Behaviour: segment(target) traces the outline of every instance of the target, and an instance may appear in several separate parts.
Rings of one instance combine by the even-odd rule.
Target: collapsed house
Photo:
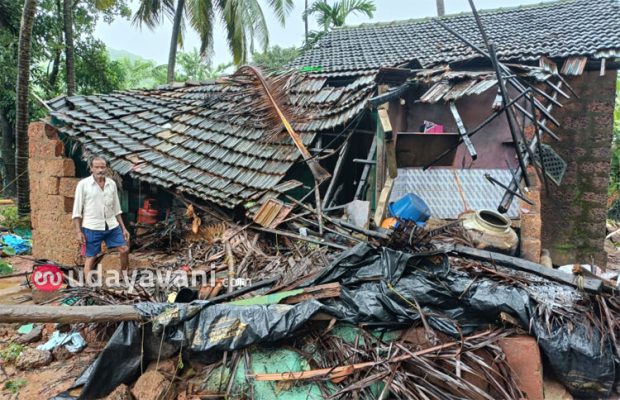
[[[524,390],[513,379],[495,342],[521,328],[536,338],[547,364],[572,393],[584,398],[609,395],[615,386],[619,308],[610,283],[588,275],[572,276],[538,265],[543,247],[550,250],[554,264],[585,263],[605,264],[603,245],[618,51],[620,47],[620,8],[614,0],[573,0],[481,13],[479,22],[473,14],[336,29],[290,64],[288,71],[267,76],[250,66],[212,82],[189,82],[154,90],[137,90],[103,95],[62,97],[49,102],[51,118],[30,127],[30,169],[34,256],[73,265],[78,247],[57,238],[74,238],[70,218],[75,183],[88,173],[84,161],[91,154],[105,155],[122,191],[122,209],[139,232],[155,224],[171,226],[177,208],[185,208],[194,234],[221,237],[202,248],[192,247],[174,266],[225,259],[229,274],[262,280],[250,292],[270,286],[263,296],[240,298],[247,291],[222,294],[212,281],[202,299],[186,306],[154,304],[162,298],[144,293],[97,360],[81,379],[84,396],[101,396],[143,374],[142,363],[161,359],[163,342],[168,357],[181,353],[208,365],[204,375],[215,382],[200,382],[199,393],[242,397],[269,381],[272,396],[350,397],[360,392],[380,398],[387,391],[413,398],[513,398],[522,398]],[[450,221],[462,219],[464,212],[494,209],[521,232],[518,253],[527,261],[462,246],[472,244]],[[411,193],[424,200],[436,221],[423,232],[390,206]],[[372,330],[404,328],[423,327],[428,342],[397,346]],[[304,333],[291,344],[297,355],[278,353],[292,363],[264,362],[268,349],[247,347],[289,339],[302,329]],[[434,332],[462,339],[458,352],[453,341],[427,336]],[[355,325],[359,331],[330,334],[344,322]],[[224,235],[206,220],[225,219]],[[299,361],[313,352],[332,359]],[[512,327],[475,334],[490,324]],[[279,381],[294,381],[291,387],[277,391]],[[384,225],[387,216],[398,217],[398,225]],[[425,379],[425,369],[438,373],[437,379]],[[483,385],[466,375],[485,376]],[[340,217],[344,208],[355,218]],[[109,365],[121,363],[118,373]]]
[[[503,188],[484,178],[489,175],[505,186],[522,175],[515,149],[524,140],[514,134],[501,108],[495,72],[489,59],[473,49],[484,45],[471,15],[337,29],[289,65],[296,71],[277,82],[296,132],[310,152],[333,177],[320,184],[320,197],[324,207],[338,206],[355,199],[368,200],[379,215],[374,221],[380,225],[386,202],[414,192],[427,202],[433,216],[451,219],[466,210],[500,209],[521,225],[521,252],[536,262],[545,247],[559,265],[575,261],[606,265],[603,241],[605,234],[606,201],[618,49],[617,3],[610,1],[569,1],[481,13],[482,22],[495,44],[498,58],[536,94],[536,115],[541,131],[543,155],[546,179],[530,179],[528,198],[535,204],[518,204]],[[264,203],[285,193],[315,201],[313,178],[294,143],[273,119],[260,96],[258,78],[247,70],[230,77],[204,83],[192,82],[157,90],[120,92],[106,95],[64,97],[49,103],[53,111],[45,129],[58,131],[65,150],[42,144],[46,138],[37,127],[30,135],[34,249],[35,255],[72,263],[76,252],[56,248],[49,236],[72,229],[66,221],[71,204],[74,169],[60,164],[72,161],[43,162],[61,155],[102,154],[110,159],[112,169],[123,177],[123,209],[132,221],[149,193],[145,183],[164,191],[179,193],[232,210],[240,209],[253,216]],[[534,137],[529,100],[521,97],[513,129],[525,131],[525,141]],[[425,120],[443,126],[441,132],[423,133]],[[381,113],[387,114],[392,128],[388,138],[383,131]],[[519,89],[506,80],[511,98],[517,98]],[[160,198],[160,209],[168,207],[170,200]],[[78,177],[88,173],[78,161]]]

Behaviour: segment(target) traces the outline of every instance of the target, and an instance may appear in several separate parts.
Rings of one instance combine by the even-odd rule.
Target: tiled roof
[[[264,115],[264,110],[253,109],[247,91],[250,86],[237,84],[230,77],[218,81],[158,90],[135,90],[102,95],[63,97],[50,102],[52,122],[62,132],[80,143],[86,153],[104,154],[111,162],[111,167],[117,172],[164,187],[193,195],[229,208],[253,199],[261,201],[281,182],[289,169],[301,156],[282,126],[274,126],[283,134],[273,135],[274,127]],[[317,131],[335,130],[359,114],[372,94],[373,77],[361,74],[354,76],[348,85],[333,87],[328,78],[320,75],[295,75],[295,83],[285,100],[296,114],[306,116],[304,120],[293,124],[307,146],[311,143]]]
[[[535,60],[542,55],[550,57],[586,56],[595,57],[612,57],[620,55],[620,3],[616,0],[566,0],[516,8],[481,11],[481,18],[488,35],[496,45],[501,59]],[[439,25],[434,18],[336,29],[328,34],[311,49],[295,60],[291,66],[297,67],[310,66],[321,67],[322,71],[374,70],[380,67],[397,66],[416,60],[425,68],[441,63],[458,61],[478,57],[474,51]],[[440,18],[449,26],[472,42],[483,47],[482,38],[471,14],[460,14]]]

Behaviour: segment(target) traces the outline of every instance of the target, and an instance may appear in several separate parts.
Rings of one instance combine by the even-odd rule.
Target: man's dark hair
[[[107,168],[109,166],[109,162],[108,161],[105,157],[98,155],[92,155],[88,160],[88,165],[89,169],[91,168],[94,161],[97,160],[103,160],[105,163]]]

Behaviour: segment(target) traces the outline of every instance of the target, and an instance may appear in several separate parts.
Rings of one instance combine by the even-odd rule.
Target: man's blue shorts
[[[112,229],[104,231],[100,230],[91,230],[87,228],[82,228],[86,241],[86,248],[85,257],[94,257],[101,252],[101,244],[104,240],[108,249],[127,245],[126,244],[120,225]]]

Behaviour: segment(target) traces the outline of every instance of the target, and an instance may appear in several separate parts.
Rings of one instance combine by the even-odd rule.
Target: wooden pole
[[[0,323],[33,323],[37,322],[48,323],[86,323],[107,322],[130,321],[137,321],[141,320],[140,315],[132,305],[87,306],[78,306],[72,307],[60,306],[10,305],[0,305]]]

